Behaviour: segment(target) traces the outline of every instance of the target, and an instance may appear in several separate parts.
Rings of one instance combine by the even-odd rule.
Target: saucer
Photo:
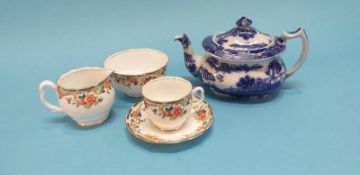
[[[159,144],[172,144],[184,142],[195,138],[203,134],[206,130],[210,128],[213,118],[213,113],[211,107],[204,101],[200,103],[192,109],[189,119],[185,122],[183,126],[177,130],[173,131],[164,131],[157,128],[147,117],[144,107],[144,101],[141,101],[131,107],[126,117],[125,122],[128,129],[131,134],[140,139],[147,142]],[[199,101],[194,97],[192,103]]]

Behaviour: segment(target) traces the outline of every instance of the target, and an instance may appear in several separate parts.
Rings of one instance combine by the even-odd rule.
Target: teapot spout
[[[177,41],[181,42],[182,46],[183,46],[184,54],[185,65],[190,73],[194,76],[197,77],[199,76],[199,69],[202,64],[203,64],[203,60],[201,56],[196,55],[192,48],[191,47],[191,42],[186,34],[182,33],[180,34],[179,34],[175,37],[175,41]]]

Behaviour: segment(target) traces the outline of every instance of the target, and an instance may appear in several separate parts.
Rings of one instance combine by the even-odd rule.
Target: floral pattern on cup
[[[151,80],[159,77],[165,74],[166,68],[167,67],[163,67],[163,68],[151,73],[143,75],[132,76],[120,75],[115,73],[114,76],[115,81],[120,84],[122,85],[130,88],[132,86],[142,86]]]
[[[144,116],[143,118],[141,113],[140,108],[142,105],[138,105],[138,107],[137,109],[133,109],[135,106],[132,108],[130,110],[126,119],[128,121],[126,122],[129,128],[130,129],[140,135],[141,134],[141,130],[140,125],[145,122]],[[141,136],[141,137],[147,140],[163,141],[161,139],[156,136],[148,134],[145,134]]]
[[[176,119],[184,114],[188,113],[188,109],[185,109],[184,107],[189,105],[190,104],[192,100],[191,95],[189,95],[189,96],[180,101],[179,101],[172,103],[164,103],[161,105],[155,102],[151,102],[147,100],[144,100],[145,108],[149,108],[154,114],[162,118],[163,119],[175,120]]]
[[[150,131],[149,133],[149,127],[146,123],[148,119],[144,110],[144,101],[141,101],[130,108],[130,109],[125,119],[126,124],[130,133],[131,133],[136,137],[144,141],[152,143],[164,144],[168,144],[179,143],[193,139],[205,132],[211,125],[213,118],[213,113],[211,108],[205,101],[195,106],[192,110],[192,115],[191,115],[194,120],[190,120],[198,123],[195,128],[190,129],[194,131],[186,134],[181,134],[174,140],[170,140],[165,137],[168,133],[165,131],[160,131],[160,133],[156,134]],[[194,97],[192,99],[193,104],[199,100],[198,98]],[[181,130],[176,132],[182,132]],[[188,126],[193,126],[192,124]]]
[[[109,79],[108,79],[99,85],[89,89],[75,92],[74,91],[62,89],[59,85],[57,88],[57,92],[59,99],[65,98],[68,104],[72,104],[76,107],[78,107],[82,106],[86,108],[90,108],[92,106],[102,102],[104,98],[100,95],[105,93],[110,95],[110,90],[112,89],[112,85]]]
[[[202,126],[197,129],[198,131],[205,128],[202,127],[209,125],[207,124],[210,123],[212,118],[209,116],[212,116],[212,110],[209,110],[209,106],[206,106],[202,104],[203,105],[196,105],[193,109],[196,117],[195,118],[197,121],[202,122]],[[193,103],[195,103],[200,100],[197,98],[193,98]]]
[[[195,137],[201,133],[207,130],[209,126],[212,122],[212,111],[210,107],[207,103],[203,103],[199,105],[196,105],[193,109],[194,115],[195,113],[194,117],[197,122],[201,123],[201,125],[195,130],[197,131],[190,134],[187,134],[182,136],[182,139],[194,138]],[[192,103],[194,103],[198,101],[200,99],[194,97]]]

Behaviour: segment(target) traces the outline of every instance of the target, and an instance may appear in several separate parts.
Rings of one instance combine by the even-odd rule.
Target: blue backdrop
[[[276,175],[333,174],[360,175],[360,70],[359,33],[360,21],[359,1],[349,0],[337,1],[333,0],[323,1],[304,0],[292,1],[245,1],[241,0],[223,1],[159,1],[140,1],[136,0],[118,1],[69,0],[39,1],[0,0],[0,92],[2,101],[0,107],[0,175],[27,174],[41,175],[56,174],[143,174],[147,173],[160,174],[243,174],[250,175],[267,174]],[[106,123],[98,127],[86,129],[77,127],[65,114],[51,112],[39,103],[38,83],[46,79],[56,81],[61,74],[75,68],[86,66],[102,66],[106,57],[119,50],[148,47],[162,50],[169,55],[168,75],[185,77],[196,85],[201,85],[199,81],[191,76],[183,65],[183,54],[180,44],[173,41],[173,37],[180,32],[186,32],[192,41],[194,49],[202,55],[201,41],[205,36],[232,28],[236,20],[244,14],[253,20],[253,25],[264,32],[278,35],[284,30],[292,31],[303,25],[311,41],[308,58],[301,70],[287,80],[280,92],[272,99],[257,103],[235,100],[218,99],[207,90],[207,101],[213,107],[215,120],[212,129],[202,137],[193,141],[176,145],[154,145],[138,141],[127,132],[124,122],[124,118],[128,108],[139,100],[127,98],[119,92],[110,118]],[[288,48],[283,57],[289,68],[294,63],[300,52],[300,40],[288,42]],[[55,92],[48,90],[48,98],[55,103]]]

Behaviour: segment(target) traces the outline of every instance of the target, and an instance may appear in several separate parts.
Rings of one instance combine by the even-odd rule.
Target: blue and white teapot
[[[260,32],[251,25],[252,21],[245,17],[243,17],[236,22],[237,27],[233,28],[225,33],[219,33],[205,38],[202,44],[206,52],[204,56],[197,56],[191,47],[189,38],[183,33],[176,36],[175,40],[180,41],[184,50],[185,60],[185,64],[191,74],[200,78],[202,82],[206,84],[216,94],[224,96],[237,97],[263,97],[279,89],[283,83],[285,79],[289,77],[301,67],[307,57],[308,49],[308,39],[302,26],[293,32],[283,32],[280,37],[274,36]],[[300,57],[294,66],[290,69],[286,69],[283,61],[280,55],[286,48],[286,41],[300,36],[302,43],[302,52]]]

